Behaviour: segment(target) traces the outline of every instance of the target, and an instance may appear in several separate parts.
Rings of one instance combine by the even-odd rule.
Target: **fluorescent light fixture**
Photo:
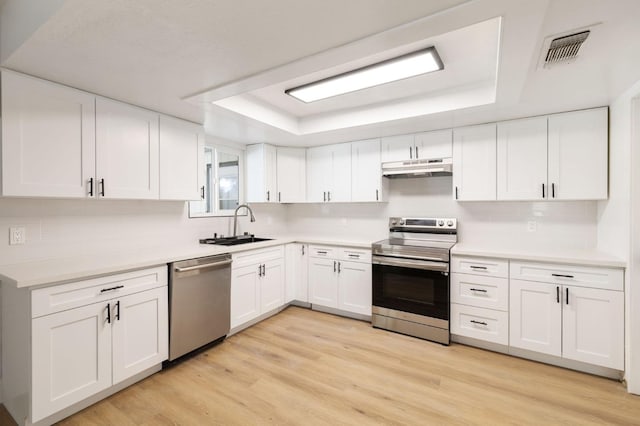
[[[399,80],[443,69],[443,64],[435,48],[429,47],[424,49],[350,71],[321,80],[286,90],[286,93],[306,103],[311,102]]]

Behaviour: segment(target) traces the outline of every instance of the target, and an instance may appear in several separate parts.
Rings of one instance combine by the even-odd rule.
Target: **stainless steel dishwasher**
[[[222,255],[191,259],[170,264],[169,305],[169,361],[173,361],[179,357],[216,340],[221,340],[228,334],[230,327],[230,300],[231,266],[232,261],[230,253]]]

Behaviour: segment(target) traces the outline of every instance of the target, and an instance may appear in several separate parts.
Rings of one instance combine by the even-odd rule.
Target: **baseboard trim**
[[[371,322],[371,315],[365,315],[346,311],[335,308],[327,307],[315,304],[311,304],[311,309],[317,311],[350,318],[368,322]]]

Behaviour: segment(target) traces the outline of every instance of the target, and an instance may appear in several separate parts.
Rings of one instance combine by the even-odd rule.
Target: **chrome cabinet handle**
[[[552,183],[552,198],[555,198],[555,183]]]
[[[473,320],[470,320],[471,323],[481,325],[486,326],[489,325],[485,322]]]
[[[338,262],[338,271],[336,272],[341,273],[341,262]]]
[[[263,276],[262,275],[262,265],[259,265],[258,267],[259,277]]]
[[[482,270],[487,270],[487,267],[483,266],[479,266],[471,265],[470,266],[471,269]]]
[[[331,194],[329,190],[327,193],[327,201],[329,201],[330,203],[331,199]]]
[[[567,287],[565,288],[566,292],[566,305],[569,305],[569,288]]]
[[[202,186],[201,189],[201,198],[204,199],[205,199],[205,186]]]
[[[333,270],[335,274],[336,270],[337,263],[335,260],[333,263]]]
[[[379,191],[380,190],[376,189],[376,201],[379,201]]]
[[[323,192],[323,201],[325,202],[327,201],[326,196],[326,192],[327,191]]]
[[[270,191],[267,191],[267,201],[270,201]]]
[[[89,192],[89,196],[92,197],[94,196],[94,179],[92,176],[89,180],[90,187]]]
[[[116,304],[116,310],[115,319],[119,321],[120,319],[120,301],[117,301]]]
[[[416,145],[415,150],[415,156],[417,160],[419,157],[418,145],[417,147]]]
[[[556,301],[559,305],[560,301],[560,289],[558,285],[556,288]]]
[[[542,183],[542,197],[544,200],[545,196],[545,185],[546,184]]]
[[[108,324],[112,323],[111,322],[111,312],[110,303],[108,303],[107,306],[107,317],[106,319]]]
[[[301,246],[302,250],[302,254],[304,257],[305,253],[305,246],[303,245]]]
[[[262,266],[262,276],[266,276],[266,266],[264,263]]]
[[[100,194],[103,198],[105,195],[105,181],[103,177],[100,181],[101,189]]]
[[[413,157],[412,152],[412,147],[408,148],[410,149],[410,159],[414,158]]]
[[[476,292],[487,293],[487,290],[483,289],[470,288],[470,291]]]

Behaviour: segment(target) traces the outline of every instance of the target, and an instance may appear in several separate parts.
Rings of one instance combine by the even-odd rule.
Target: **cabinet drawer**
[[[507,259],[502,259],[479,257],[467,257],[453,256],[451,259],[451,272],[484,275],[506,278],[508,277],[509,263]]]
[[[338,259],[348,261],[367,263],[371,263],[371,250],[367,249],[345,248],[338,248]]]
[[[156,267],[117,274],[43,288],[32,291],[31,295],[32,301],[32,318],[66,310],[146,290],[168,285],[168,270],[166,265]]]
[[[451,276],[451,302],[465,305],[504,311],[508,311],[508,279],[485,276],[481,276],[466,274],[453,273]]]
[[[232,261],[233,259],[232,268],[235,269],[245,266],[264,262],[275,259],[284,258],[284,245],[280,245],[267,248],[240,252],[232,254]]]
[[[510,278],[528,281],[534,281],[550,283],[558,285],[566,285],[622,291],[624,278],[623,269],[613,268],[581,266],[557,264],[536,263],[530,262],[511,262],[511,267]]]
[[[310,257],[331,258],[337,258],[337,254],[338,248],[330,246],[326,246],[310,245],[309,248]]]
[[[509,340],[508,332],[509,328],[508,317],[508,313],[494,310],[467,306],[456,304],[451,304],[451,333],[457,335],[464,336],[504,345],[508,345]]]

